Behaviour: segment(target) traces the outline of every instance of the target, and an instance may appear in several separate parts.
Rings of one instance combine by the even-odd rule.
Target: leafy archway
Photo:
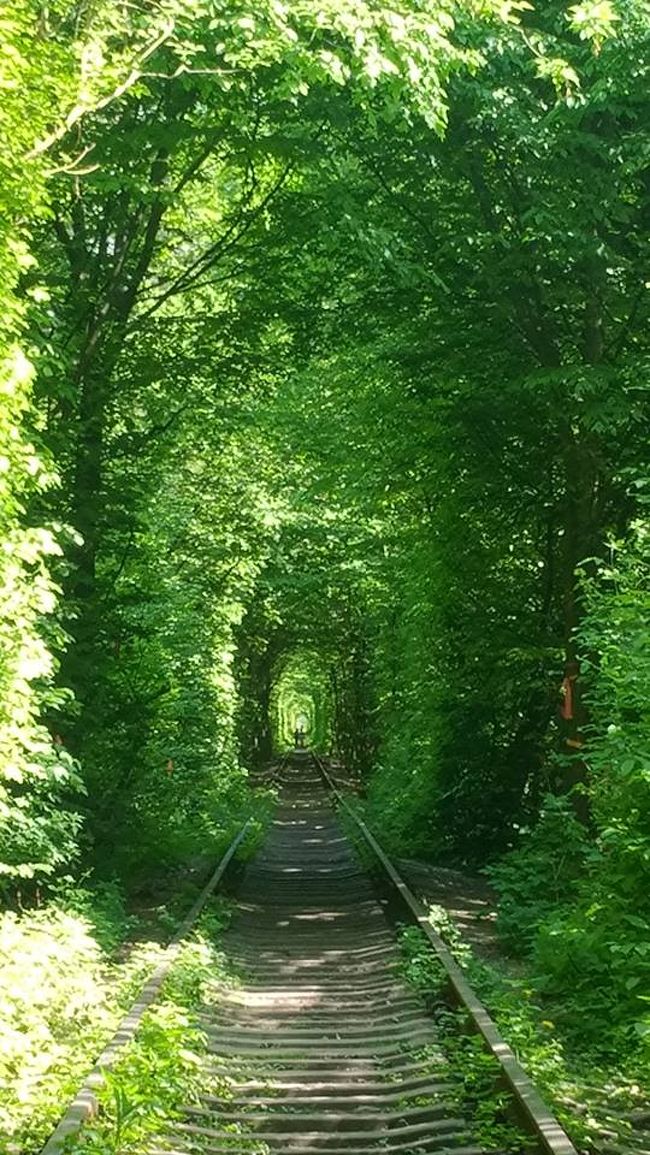
[[[274,747],[280,750],[293,745],[295,729],[304,729],[306,745],[320,749],[328,747],[332,731],[332,701],[330,684],[321,660],[315,652],[299,649],[282,656],[275,665],[270,704],[270,716]]]

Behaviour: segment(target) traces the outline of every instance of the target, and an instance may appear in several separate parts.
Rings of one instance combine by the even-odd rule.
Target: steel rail
[[[159,996],[163,984],[176,960],[184,940],[204,908],[207,901],[215,890],[251,826],[252,819],[249,818],[230,844],[208,881],[166,948],[163,958],[143,985],[138,996],[119,1024],[118,1028],[90,1071],[73,1100],[69,1104],[55,1129],[41,1150],[41,1155],[61,1155],[69,1141],[98,1110],[98,1093],[104,1083],[104,1073],[113,1066],[125,1045],[134,1039],[145,1012]]]
[[[373,833],[344,798],[322,760],[314,751],[309,751],[329,790],[339,805],[353,821],[406,908],[413,922],[420,927],[447,976],[448,985],[454,1002],[466,1011],[475,1030],[482,1038],[487,1049],[497,1061],[506,1084],[512,1093],[524,1126],[538,1142],[545,1155],[578,1155],[575,1147],[527,1074],[487,1010],[470,985],[463,971],[442,939],[431,926],[425,909],[404,881]]]

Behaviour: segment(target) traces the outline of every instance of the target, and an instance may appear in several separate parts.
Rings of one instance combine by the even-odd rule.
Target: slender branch
[[[178,196],[200,171],[202,167],[214,152],[214,145],[219,135],[216,131],[209,136],[207,143],[204,146],[197,154],[173,189],[173,195]]]
[[[608,351],[608,359],[613,362],[617,361],[624,349],[629,336],[640,311],[642,303],[648,294],[645,286],[642,282],[641,287],[633,301],[625,321],[621,323],[616,340],[612,345],[611,352]]]
[[[135,527],[130,527],[128,539],[120,561],[116,571],[113,577],[109,582],[106,590],[102,598],[102,604],[107,601],[110,593],[112,593],[124,570],[130,552],[132,547],[135,536]]]
[[[87,114],[102,110],[124,95],[143,78],[142,65],[149,59],[169,40],[175,29],[175,21],[168,20],[165,26],[152,43],[144,50],[137,63],[132,66],[128,76],[107,95],[89,104],[80,102],[69,112],[62,124],[47,137],[36,145],[27,155],[27,160],[33,160],[49,150],[57,143]]]
[[[143,438],[147,443],[161,436],[169,430],[176,422],[180,416],[190,408],[190,402],[187,401],[172,413],[167,420],[152,427],[143,433]]]
[[[225,273],[219,276],[209,277],[203,280],[195,281],[182,286],[176,290],[174,295],[180,295],[187,292],[198,290],[202,288],[215,286],[226,283],[234,277],[238,272],[245,270],[245,266],[241,261]],[[138,317],[130,328],[136,328],[140,322],[147,320],[150,314],[147,312]],[[196,315],[193,313],[192,318],[179,316],[174,319],[186,321],[194,320]]]
[[[89,175],[101,168],[99,163],[79,167],[86,158],[93,152],[96,147],[96,142],[92,142],[89,146],[84,147],[80,154],[73,159],[52,168],[48,168],[47,173],[48,176],[62,175],[69,175],[75,177],[80,177]]]
[[[140,319],[146,319],[156,312],[169,298],[194,286],[199,277],[205,274],[207,268],[215,263],[238,244],[282,187],[294,166],[291,161],[283,171],[280,177],[255,209],[245,218],[246,206],[252,195],[252,190],[248,195],[236,218],[219,239],[211,245],[181,273],[174,279],[166,290],[156,298],[150,307],[143,312]]]

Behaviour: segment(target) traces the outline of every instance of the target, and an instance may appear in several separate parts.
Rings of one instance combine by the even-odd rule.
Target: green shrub
[[[519,953],[530,953],[538,930],[548,917],[575,900],[591,853],[587,830],[576,818],[569,799],[548,794],[538,822],[532,831],[524,837],[520,846],[488,870],[489,876],[499,895],[497,928],[505,944]]]
[[[497,962],[478,961],[447,914],[441,919],[434,907],[432,921],[467,973],[469,981],[533,1081],[579,1149],[598,1150],[607,1139],[625,1143],[631,1127],[625,1114],[634,1109],[647,1111],[650,1064],[641,1047],[631,1048],[615,1032],[603,1030],[603,1014],[598,1007],[599,987],[594,987],[593,1005],[594,1021],[600,1023],[600,1033],[592,1031],[587,992],[577,984],[558,993],[551,991],[547,973],[539,978],[541,968],[535,964],[533,973],[514,976]],[[451,1037],[444,1043],[451,1065],[463,1082],[466,1101],[471,1104],[474,1075],[480,1088],[481,1062],[465,1052],[466,1042],[454,1042],[453,1016],[447,1025],[443,1016],[442,1027]],[[491,1135],[499,1141],[504,1103],[485,1086],[485,1108],[480,1095],[473,1094],[482,1143],[489,1145],[490,1119],[495,1122]],[[611,1048],[610,1053],[604,1053],[603,1039]]]
[[[618,903],[608,908],[594,896],[594,901],[587,905],[586,897],[573,909],[559,911],[541,926],[535,939],[533,960],[542,990],[553,997],[561,1007],[560,1016],[567,1030],[604,1059],[621,1059],[631,1050],[646,1050],[650,1068],[650,922]]]
[[[126,909],[124,892],[116,881],[94,881],[90,887],[78,884],[73,878],[64,878],[53,890],[53,900],[58,908],[72,914],[78,914],[90,924],[94,938],[103,950],[110,953],[123,942],[138,920],[129,916]]]

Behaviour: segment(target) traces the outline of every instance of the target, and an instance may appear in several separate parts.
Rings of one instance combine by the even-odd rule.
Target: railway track
[[[217,1005],[203,1008],[198,1020],[209,1041],[208,1068],[215,1080],[199,1102],[183,1107],[180,1119],[150,1151],[152,1155],[263,1152],[291,1155],[454,1152],[458,1155],[482,1155],[470,1122],[459,1110],[450,1071],[438,1039],[436,1026],[421,1000],[400,976],[400,949],[372,882],[359,864],[339,824],[318,762],[307,754],[297,754],[284,762],[278,809],[263,848],[245,870],[237,889],[236,913],[222,946],[244,977],[243,985],[224,991]],[[537,1148],[556,1155],[570,1155],[574,1148],[549,1115],[538,1120]],[[57,1148],[50,1143],[44,1150],[49,1155]],[[528,1087],[522,1084],[524,1107]]]

